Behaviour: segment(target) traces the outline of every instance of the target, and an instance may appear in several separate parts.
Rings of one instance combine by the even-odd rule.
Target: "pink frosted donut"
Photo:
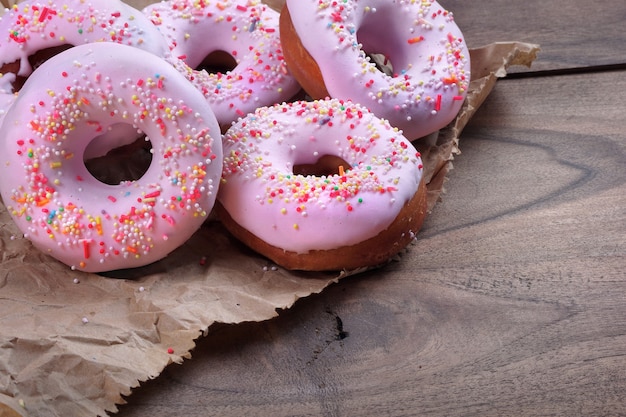
[[[321,101],[290,103],[261,108],[234,124],[223,137],[225,158],[222,184],[218,196],[218,213],[229,230],[246,244],[288,269],[316,270],[352,269],[381,264],[397,253],[413,240],[425,217],[426,191],[422,178],[423,169],[419,153],[399,131],[358,104],[333,99]]]
[[[359,1],[307,0],[286,0],[280,23],[281,38],[288,67],[305,90],[314,98],[332,97],[356,101],[371,109],[377,116],[389,120],[392,125],[401,129],[406,137],[413,139],[425,136],[443,127],[454,119],[461,107],[467,92],[470,79],[470,56],[461,32],[454,21],[452,13],[445,10],[434,0],[412,1],[367,0]],[[390,75],[378,69],[370,54],[383,54],[394,69]]]
[[[220,125],[227,127],[234,121],[257,108],[290,99],[300,90],[300,86],[288,72],[283,58],[279,32],[279,13],[257,0],[230,0],[218,1],[171,0],[149,5],[143,11],[162,32],[169,41],[173,55],[183,60],[190,67],[182,71],[199,86],[211,104]],[[233,69],[215,72],[198,69],[208,56],[217,52],[226,53],[236,64]]]
[[[78,270],[97,272],[142,266],[160,259],[187,240],[200,226],[212,209],[222,169],[222,151],[220,131],[211,109],[201,93],[165,60],[139,49],[113,43],[96,43],[74,47],[48,60],[38,68],[26,82],[0,128],[2,153],[0,165],[0,192],[8,211],[24,234],[36,247]],[[98,181],[87,169],[83,161],[83,154],[91,139],[97,137],[102,130],[119,123],[129,124],[144,132],[152,143],[152,162],[140,179],[111,185]]]

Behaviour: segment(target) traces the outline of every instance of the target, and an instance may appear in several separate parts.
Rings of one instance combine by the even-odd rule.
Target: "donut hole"
[[[211,74],[224,73],[230,72],[237,66],[237,62],[234,57],[230,54],[226,52],[221,50],[217,50],[212,52],[206,56],[204,58],[194,69],[199,70],[204,70]]]
[[[362,45],[362,50],[379,71],[393,77],[398,75],[398,70],[402,68],[407,68],[408,64],[406,56],[401,52],[406,49],[402,42],[406,42],[406,37],[399,33],[401,25],[397,23],[397,11],[392,7],[380,7],[376,13],[368,13],[362,22],[356,33],[358,43]]]
[[[103,183],[110,185],[118,185],[124,182],[132,182],[141,179],[148,170],[152,162],[152,143],[146,135],[142,133],[130,143],[114,147],[103,155],[83,160],[87,170],[94,178]],[[97,140],[100,138],[95,138],[92,142]]]
[[[312,176],[322,177],[327,176],[339,175],[351,168],[350,164],[343,159],[335,155],[323,155],[314,162],[312,163],[304,163],[294,164],[293,169],[293,173],[297,175]]]
[[[31,70],[34,71],[45,62],[51,58],[73,47],[73,45],[67,44],[63,44],[57,46],[41,49],[28,56],[28,60]],[[19,92],[30,75],[18,75],[20,68],[20,62],[19,60],[3,65],[0,69],[0,73],[3,74],[11,73],[15,75],[15,80],[10,84],[12,85],[13,93]]]
[[[370,53],[366,53],[366,54],[374,64],[379,71],[391,77],[395,76],[393,69],[393,65],[388,57],[382,54]]]

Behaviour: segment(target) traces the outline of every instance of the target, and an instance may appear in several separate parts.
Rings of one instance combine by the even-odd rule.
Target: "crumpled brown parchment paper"
[[[282,270],[239,244],[215,221],[210,220],[182,247],[160,262],[146,267],[112,273],[105,276],[77,272],[34,249],[15,226],[4,207],[0,206],[0,416],[99,416],[115,410],[141,381],[157,377],[168,364],[189,358],[196,339],[210,330],[211,324],[267,320],[277,315],[277,310],[289,308],[298,299],[319,292],[342,277],[359,271],[336,273],[301,273]],[[423,155],[429,192],[429,210],[440,199],[454,155],[459,153],[459,134],[510,65],[530,65],[539,49],[536,45],[508,42],[488,45],[471,51],[472,77],[468,98],[455,121],[437,134],[416,142]],[[128,2],[139,8],[149,2],[137,0]],[[282,0],[267,1],[278,10]]]

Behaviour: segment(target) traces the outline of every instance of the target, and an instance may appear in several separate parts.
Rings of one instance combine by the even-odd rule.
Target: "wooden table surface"
[[[539,416],[626,416],[626,83],[626,4],[623,0],[550,2],[539,0],[441,0],[453,12],[471,47],[510,39],[541,44],[542,51],[532,69],[517,69],[499,84],[461,136],[461,155],[456,158],[444,198],[427,220],[416,243],[402,259],[382,269],[342,280],[320,294],[298,301],[294,307],[269,322],[214,326],[199,342],[190,361],[168,367],[162,375],[136,389],[119,411],[119,417],[224,416],[262,415],[283,416]]]

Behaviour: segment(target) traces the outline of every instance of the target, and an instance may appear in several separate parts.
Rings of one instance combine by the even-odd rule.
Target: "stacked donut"
[[[353,1],[288,0],[280,14],[257,0],[166,0],[139,11],[117,0],[26,0],[6,10],[0,21],[0,139],[1,143],[0,190],[6,208],[24,234],[37,248],[79,271],[98,272],[143,266],[163,258],[190,238],[213,211],[235,237],[283,267],[304,270],[354,269],[382,264],[407,246],[421,227],[426,213],[426,192],[420,155],[409,141],[439,130],[455,117],[465,97],[469,81],[469,55],[453,17],[434,1],[382,0]],[[93,176],[85,161],[137,141],[150,144],[140,148],[149,153],[150,161],[141,176],[111,185]],[[377,57],[384,57],[384,68],[376,64]]]

